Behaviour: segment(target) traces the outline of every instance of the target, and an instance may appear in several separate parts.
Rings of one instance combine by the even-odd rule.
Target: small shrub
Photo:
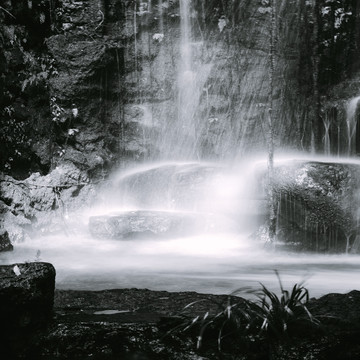
[[[216,313],[208,311],[203,315],[190,318],[185,312],[198,303],[205,300],[200,300],[187,305],[179,316],[179,324],[170,330],[167,335],[180,332],[187,332],[191,330],[196,337],[196,346],[198,350],[203,346],[205,333],[209,341],[216,336],[217,349],[221,352],[224,339],[230,339],[232,346],[239,346],[243,347],[252,343],[267,342],[270,348],[277,344],[286,342],[297,333],[297,328],[303,328],[304,324],[317,326],[320,322],[312,316],[306,305],[309,300],[309,291],[301,284],[295,284],[290,291],[284,289],[279,274],[275,271],[280,287],[280,296],[271,291],[264,285],[260,283],[261,287],[259,290],[251,290],[247,288],[238,289],[229,296],[226,304],[218,304],[219,309]],[[234,295],[247,293],[255,294],[255,300],[247,300]]]
[[[278,272],[276,270],[276,275],[280,284],[281,295],[279,296],[261,284],[261,289],[258,295],[259,301],[257,305],[257,316],[262,322],[260,331],[266,334],[266,336],[272,339],[283,340],[287,339],[295,330],[305,322],[309,322],[313,324],[318,324],[318,322],[311,314],[306,305],[309,300],[309,291],[301,284],[295,284],[291,291],[285,290],[283,286]]]

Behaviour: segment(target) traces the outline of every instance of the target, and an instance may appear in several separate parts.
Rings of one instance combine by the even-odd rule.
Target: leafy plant
[[[193,302],[189,304],[184,308],[179,317],[180,321],[178,325],[170,330],[167,335],[179,332],[186,332],[190,330],[195,330],[196,336],[196,345],[197,349],[201,348],[203,344],[205,334],[208,334],[208,339],[214,336],[210,334],[216,334],[217,349],[221,351],[223,342],[226,338],[235,339],[240,343],[253,343],[259,341],[267,341],[274,344],[287,341],[294,333],[294,328],[303,326],[304,322],[317,326],[320,322],[313,317],[307,307],[307,303],[309,300],[309,291],[301,284],[295,284],[290,291],[284,289],[279,274],[275,271],[280,287],[280,296],[271,291],[264,285],[260,283],[261,287],[259,290],[253,290],[246,288],[242,288],[235,291],[229,296],[225,304],[217,304],[219,309],[217,312],[207,310],[204,315],[200,315],[190,318],[185,314],[189,309],[200,302],[207,301],[205,299]],[[255,295],[255,300],[248,300],[234,296],[243,293]]]
[[[50,108],[52,117],[52,121],[56,123],[63,123],[65,122],[67,118],[65,110],[58,104],[57,99],[54,95],[50,99]]]
[[[23,80],[21,89],[23,93],[28,87],[35,86],[39,85],[40,83],[44,83],[52,76],[59,75],[55,67],[55,60],[47,55],[43,57],[39,57],[30,59],[28,63],[32,64],[31,70],[25,79]],[[28,58],[32,55],[27,54]]]
[[[0,133],[1,151],[0,162],[7,170],[11,169],[13,162],[15,158],[20,158],[24,150],[30,146],[31,141],[27,134],[26,129],[26,125],[25,121],[20,120],[15,117],[15,111],[12,105],[5,107],[2,112],[0,112],[1,117],[0,124]]]
[[[195,330],[195,334],[197,331],[196,342],[196,348],[199,349],[203,346],[204,337],[206,332],[214,334],[215,333],[218,351],[222,351],[222,343],[224,339],[234,334],[245,338],[249,335],[253,325],[254,320],[256,320],[256,316],[254,316],[251,302],[243,299],[240,299],[230,295],[225,304],[221,303],[215,303],[219,311],[214,312],[208,311],[202,316],[198,315],[191,319],[185,314],[188,309],[199,303],[208,300],[199,300],[191,303],[184,307],[183,312],[178,316],[181,320],[179,324],[168,332],[167,335],[179,332],[186,332],[190,330]]]
[[[289,331],[293,328],[299,326],[300,322],[308,321],[314,324],[318,324],[319,323],[311,314],[306,305],[309,300],[309,291],[301,284],[295,284],[291,291],[284,289],[279,275],[277,271],[275,271],[277,277],[280,285],[281,295],[279,296],[274,292],[271,291],[262,284],[258,296],[260,304],[257,307],[257,315],[262,321],[260,331],[265,332],[268,337],[280,340],[287,338],[290,334]]]

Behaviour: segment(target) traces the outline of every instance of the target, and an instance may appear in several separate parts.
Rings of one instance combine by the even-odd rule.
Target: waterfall
[[[357,123],[356,112],[359,100],[360,100],[360,96],[357,96],[349,101],[347,104],[346,111],[347,136],[348,144],[348,151],[347,151],[349,156],[353,154],[356,150],[356,131]]]
[[[187,72],[192,70],[192,66],[191,61],[192,63],[191,45],[190,40],[191,42],[191,33],[190,14],[190,10],[191,0],[180,0],[181,25],[181,50],[182,68],[182,72]]]
[[[181,24],[181,39],[180,52],[181,62],[178,75],[178,89],[179,93],[178,98],[178,121],[184,132],[189,138],[187,145],[191,147],[195,145],[193,143],[195,136],[194,117],[197,103],[196,100],[196,75],[193,69],[192,56],[191,33],[190,12],[191,0],[180,0]]]
[[[346,123],[337,113],[337,107],[323,118],[325,159],[314,155],[317,134],[311,133],[314,156],[298,159],[290,153],[283,160],[277,155],[274,174],[277,187],[273,202],[276,207],[277,232],[274,245],[285,252],[268,253],[264,247],[269,239],[266,164],[253,150],[263,152],[266,147],[266,126],[269,88],[267,19],[269,8],[255,1],[218,1],[234,10],[216,9],[208,0],[149,1],[115,2],[124,7],[125,24],[117,18],[118,31],[120,47],[116,51],[117,114],[104,125],[109,132],[119,119],[119,147],[123,168],[101,184],[105,187],[96,193],[92,186],[81,185],[86,197],[96,201],[94,206],[70,215],[66,221],[66,231],[72,236],[64,236],[59,230],[65,221],[54,212],[55,223],[34,234],[34,238],[16,245],[13,254],[0,254],[0,260],[12,263],[33,259],[39,250],[44,261],[52,262],[57,268],[57,287],[80,289],[98,289],[123,287],[227,293],[240,286],[252,286],[258,281],[271,283],[268,270],[277,269],[296,282],[307,271],[317,277],[312,289],[321,295],[326,291],[339,291],[358,286],[358,276],[354,270],[360,270],[360,237],[359,233],[360,203],[360,161],[340,158],[345,150],[350,156],[356,151],[357,110],[360,96],[350,99],[346,106]],[[288,60],[295,63],[292,53],[295,45],[293,1],[283,1],[280,7],[289,7],[281,21],[287,34],[279,38],[275,79],[274,125],[278,140],[286,134],[291,142],[295,132],[308,144],[308,112],[298,114],[299,124],[296,130],[290,116],[299,110],[288,92],[298,81]],[[342,219],[348,219],[348,210],[339,206],[350,199],[358,217],[343,231]],[[339,251],[355,255],[350,257],[303,254],[307,251]],[[98,138],[104,146],[104,157],[112,146],[110,138]],[[78,190],[65,187],[64,199],[74,198]],[[285,102],[289,95],[290,110],[279,111]],[[329,157],[337,145],[337,159]],[[95,139],[89,138],[89,153]],[[282,47],[290,50],[283,58]],[[291,73],[294,83],[286,82]]]
[[[192,160],[200,158],[200,143],[202,134],[205,132],[206,119],[200,118],[199,113],[200,99],[204,85],[209,75],[211,68],[211,64],[204,64],[200,57],[201,52],[203,48],[203,42],[195,39],[192,27],[192,0],[180,0],[180,19],[179,42],[174,50],[175,58],[176,73],[174,78],[175,84],[174,88],[176,109],[170,119],[165,118],[161,129],[161,133],[157,143],[161,160]]]
[[[324,125],[325,132],[324,137],[324,151],[325,155],[330,156],[331,152],[330,132],[331,121],[327,118],[323,121]]]
[[[195,115],[199,100],[199,94],[197,80],[197,75],[194,67],[192,51],[192,30],[190,13],[191,11],[191,0],[180,0],[180,37],[179,56],[176,79],[177,87],[177,114],[170,124],[168,124],[163,134],[165,145],[162,151],[162,156],[176,158],[189,159],[194,158],[194,154],[196,145],[196,126]]]

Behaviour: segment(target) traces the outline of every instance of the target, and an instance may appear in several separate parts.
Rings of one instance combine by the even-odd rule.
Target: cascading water
[[[355,153],[356,149],[356,136],[357,122],[356,113],[360,96],[359,96],[350,100],[347,105],[346,112],[347,135],[348,145],[348,154],[349,156]]]
[[[205,121],[199,117],[199,105],[204,85],[209,75],[212,66],[211,63],[203,63],[200,59],[200,54],[204,45],[202,40],[195,39],[192,30],[192,0],[180,0],[180,25],[178,49],[177,48],[178,57],[176,67],[176,75],[175,79],[176,85],[176,114],[170,119],[166,119],[164,124],[161,127],[161,134],[155,142],[155,146],[159,151],[158,159],[162,160],[167,159],[179,160],[188,159],[186,160],[200,159],[200,146],[201,138],[205,125]]]
[[[160,133],[154,141],[159,154],[150,156],[148,163],[133,166],[113,175],[110,182],[105,185],[96,206],[72,217],[67,224],[69,235],[37,236],[33,239],[16,245],[13,253],[0,255],[3,262],[33,261],[39,249],[41,260],[52,262],[57,270],[57,288],[100,289],[122,287],[137,287],[164,290],[195,290],[201,292],[226,293],[243,286],[257,286],[258,280],[271,287],[277,286],[272,269],[279,269],[284,283],[295,283],[303,276],[313,275],[308,284],[312,295],[316,296],[333,290],[344,291],[351,290],[358,281],[353,268],[359,268],[358,257],[310,255],[268,252],[254,240],[260,223],[264,223],[267,213],[264,187],[260,175],[266,168],[266,161],[259,165],[252,157],[235,166],[229,163],[206,163],[201,160],[199,145],[206,125],[219,123],[217,117],[210,112],[214,96],[210,92],[211,85],[204,86],[212,67],[211,62],[194,61],[194,55],[203,45],[192,32],[192,0],[180,0],[180,37],[176,70],[177,115],[158,125]],[[241,108],[234,110],[245,123],[237,123],[227,129],[224,148],[237,154],[234,143],[241,147],[243,138],[247,136],[248,127],[254,126],[258,106],[245,97],[240,100]],[[244,74],[240,90],[251,86],[252,96],[259,90],[252,84],[259,75],[250,58],[243,55],[240,62],[251,70]],[[348,128],[349,154],[353,152],[356,125],[355,114],[359,97],[349,102],[347,121]],[[147,104],[140,104],[144,123],[149,129],[157,120]],[[295,203],[285,199],[284,213],[294,224],[298,214]],[[162,10],[165,3],[160,0],[157,5],[160,9],[159,31],[154,38],[164,42]],[[206,94],[207,120],[199,117],[199,102],[202,94]],[[135,76],[138,77],[138,41],[142,35],[135,34]],[[325,123],[325,142],[326,154],[330,153],[329,123]],[[166,66],[166,56],[160,51],[159,66]],[[136,13],[138,9],[135,2],[134,29],[138,26]],[[349,248],[350,234],[347,234],[346,252]],[[332,280],[330,285],[325,281],[329,276]],[[304,216],[305,227],[308,217]],[[226,26],[226,18],[221,25]],[[329,159],[316,159],[325,162]]]
[[[330,133],[330,128],[331,124],[330,120],[326,119],[325,121],[324,119],[324,126],[325,130],[324,139],[324,153],[329,156],[331,153],[331,152]]]
[[[181,57],[178,76],[178,89],[179,93],[178,98],[178,125],[181,126],[182,134],[189,140],[184,140],[180,146],[187,150],[193,148],[196,136],[195,123],[194,119],[198,97],[196,86],[196,75],[193,70],[191,40],[190,9],[191,0],[180,0],[181,32],[181,36],[180,55]]]

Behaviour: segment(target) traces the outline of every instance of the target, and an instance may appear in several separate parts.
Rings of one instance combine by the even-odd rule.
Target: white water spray
[[[347,135],[348,143],[348,156],[353,155],[356,149],[356,134],[357,122],[356,113],[360,96],[357,96],[349,101],[347,105],[346,112]]]
[[[349,257],[268,253],[256,245],[253,237],[257,219],[265,214],[264,194],[256,182],[255,160],[249,158],[247,163],[235,167],[211,163],[195,162],[202,124],[197,115],[200,93],[212,66],[194,63],[194,52],[202,46],[200,42],[194,41],[191,26],[191,0],[180,0],[181,34],[177,76],[178,106],[177,115],[161,127],[159,146],[161,159],[191,159],[189,162],[150,163],[125,170],[113,178],[112,184],[103,194],[103,201],[96,207],[83,213],[69,238],[62,235],[38,237],[28,242],[17,244],[13,253],[1,255],[4,262],[33,261],[39,248],[42,260],[52,262],[57,270],[57,286],[62,288],[85,289],[101,289],[121,287],[136,287],[163,290],[195,290],[201,292],[228,293],[234,289],[247,285],[256,286],[258,281],[277,284],[272,269],[279,269],[284,282],[296,283],[306,272],[315,273],[312,295],[318,295],[332,290],[343,291],[351,290],[358,280],[353,268],[359,268],[359,257]],[[163,220],[150,226],[166,230],[167,220],[174,216],[192,218],[198,226],[205,221],[207,232],[197,228],[185,229],[185,234],[175,235],[170,232],[165,237],[151,238],[145,234],[143,238],[105,239],[95,239],[90,236],[87,225],[90,216],[107,215],[115,223],[127,220],[127,214],[133,214],[129,228],[142,229],[145,220],[143,214],[160,214]],[[350,101],[347,116],[349,147],[350,152],[356,129],[355,114],[359,97]],[[244,98],[237,110],[241,119],[247,112],[255,116],[255,104]],[[242,88],[251,88],[254,93],[258,91],[254,77],[257,72],[253,70],[244,76]],[[140,107],[144,114],[145,125],[152,125],[154,118],[145,105]],[[246,122],[240,137],[234,136],[237,146],[247,134],[246,127],[250,122]],[[326,152],[330,153],[329,124],[326,125]],[[137,63],[138,39],[135,32],[135,70],[137,78]],[[135,13],[133,21],[135,30],[138,25]],[[207,89],[207,103],[212,103]],[[161,33],[163,25],[161,16],[159,21]],[[228,146],[233,152],[234,148],[232,141]],[[239,133],[240,120],[235,132]],[[328,277],[332,279],[331,285],[327,281]],[[162,0],[158,4],[162,9]],[[165,56],[161,65],[165,64]]]
[[[324,137],[324,151],[325,155],[330,156],[331,152],[330,134],[330,130],[331,122],[328,118],[323,121],[324,125],[325,132]]]

